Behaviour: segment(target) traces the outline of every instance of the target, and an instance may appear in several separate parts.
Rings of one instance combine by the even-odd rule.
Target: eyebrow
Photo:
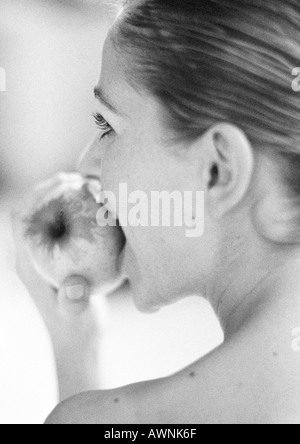
[[[95,97],[96,98],[106,107],[111,111],[116,114],[120,115],[116,108],[110,101],[102,89],[96,86],[94,89],[94,93]]]

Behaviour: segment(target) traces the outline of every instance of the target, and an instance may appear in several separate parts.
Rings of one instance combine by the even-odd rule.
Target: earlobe
[[[300,244],[299,215],[298,205],[294,203],[289,199],[284,199],[278,200],[274,199],[270,196],[266,196],[255,204],[252,209],[252,219],[257,232],[267,241],[279,244]]]
[[[210,130],[209,140],[210,150],[209,180],[207,186],[207,197],[209,206],[212,214],[218,219],[237,205],[245,195],[249,187],[252,177],[254,161],[252,148],[244,132],[235,126],[230,124],[225,123],[217,125]]]

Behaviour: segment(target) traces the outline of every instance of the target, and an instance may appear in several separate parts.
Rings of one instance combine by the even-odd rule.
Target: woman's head
[[[245,132],[253,147],[281,152],[286,156],[290,153],[300,154],[299,143],[300,130],[299,119],[300,115],[299,96],[291,89],[292,69],[300,64],[300,34],[299,30],[300,6],[297,0],[262,2],[258,0],[165,0],[133,1],[127,0],[122,14],[119,18],[114,36],[115,47],[121,58],[132,61],[127,66],[126,77],[130,84],[157,97],[164,104],[168,126],[180,140],[195,140],[214,124],[224,121],[236,124]],[[298,176],[297,192],[300,184],[300,176]]]
[[[99,174],[101,162],[103,187],[117,193],[119,183],[128,183],[128,191],[205,191],[205,234],[199,239],[186,238],[184,227],[124,227],[127,242],[125,262],[136,293],[136,302],[141,309],[170,302],[179,296],[209,289],[212,275],[239,261],[241,254],[255,255],[262,244],[266,255],[273,244],[292,242],[298,229],[298,195],[300,188],[300,145],[300,116],[299,95],[292,90],[292,69],[300,63],[300,7],[296,0],[264,2],[252,0],[186,0],[128,0],[124,5],[110,32],[105,45],[102,70],[98,87],[109,96],[122,116],[118,116],[106,107],[99,105],[101,113],[114,130],[104,138],[94,142],[81,162],[81,169],[88,174]]]

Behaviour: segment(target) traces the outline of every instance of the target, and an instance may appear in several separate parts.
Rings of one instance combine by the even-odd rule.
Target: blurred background
[[[102,47],[112,16],[110,0],[0,0],[0,67],[6,70],[6,92],[0,92],[0,347],[0,424],[40,424],[58,402],[55,366],[50,341],[46,330],[29,296],[14,271],[14,251],[9,216],[9,211],[13,202],[33,185],[59,171],[72,171],[77,157],[94,133],[95,129],[91,115],[94,110],[93,88],[100,72]],[[102,388],[112,388],[138,381],[169,375],[196,360],[221,343],[223,338],[219,325],[211,309],[203,299],[191,297],[153,315],[138,314],[131,301],[124,298],[108,300],[102,343],[100,348],[102,367]]]

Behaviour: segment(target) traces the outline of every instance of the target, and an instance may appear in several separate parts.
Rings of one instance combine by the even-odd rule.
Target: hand
[[[98,388],[99,383],[98,378],[99,373],[97,364],[100,330],[99,320],[90,299],[90,290],[86,281],[80,276],[71,276],[66,279],[61,289],[55,289],[48,285],[38,273],[26,249],[26,243],[24,239],[25,221],[32,212],[41,202],[44,196],[57,185],[58,178],[55,178],[38,187],[15,208],[12,213],[13,229],[16,247],[16,266],[18,274],[32,298],[51,336],[57,363],[62,399],[82,391]],[[76,372],[76,381],[72,381],[72,375]],[[94,368],[88,368],[88,364],[92,364]]]
[[[83,321],[89,314],[89,306],[90,298],[88,285],[84,278],[77,276],[72,276],[66,279],[61,289],[55,289],[49,286],[39,274],[31,259],[26,247],[25,232],[27,227],[26,222],[33,212],[37,210],[47,195],[51,193],[61,182],[61,174],[54,178],[38,186],[15,207],[12,212],[13,231],[15,240],[17,258],[16,263],[17,272],[33,299],[37,307],[45,322],[49,326],[66,322],[71,323],[79,318]]]

